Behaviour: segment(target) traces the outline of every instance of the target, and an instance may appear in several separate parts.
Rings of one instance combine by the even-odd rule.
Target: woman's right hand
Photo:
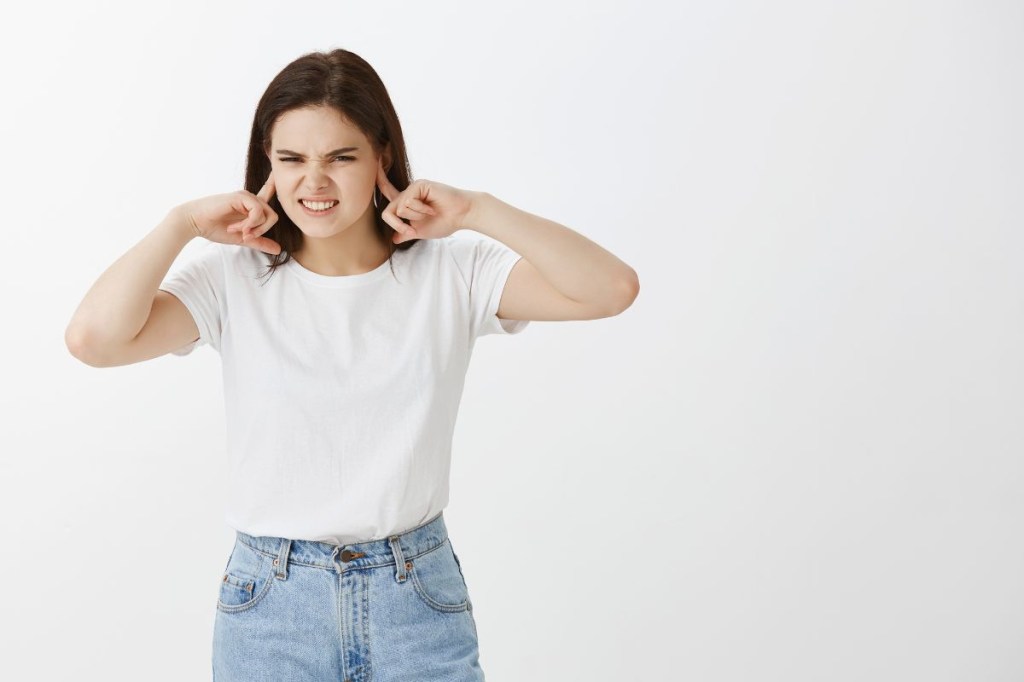
[[[186,202],[178,207],[185,217],[196,235],[218,243],[247,246],[275,255],[281,253],[281,247],[277,242],[262,236],[278,221],[278,214],[270,207],[269,202],[275,190],[272,172],[258,194],[253,194],[245,190],[209,196]],[[227,228],[240,228],[231,231]]]

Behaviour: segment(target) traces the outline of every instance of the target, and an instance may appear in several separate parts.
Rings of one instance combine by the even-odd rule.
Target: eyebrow
[[[358,147],[351,146],[353,147],[345,147],[333,150],[323,155],[323,158],[358,150]],[[305,155],[291,150],[283,149],[277,149],[275,153],[282,154],[287,154],[305,158]]]

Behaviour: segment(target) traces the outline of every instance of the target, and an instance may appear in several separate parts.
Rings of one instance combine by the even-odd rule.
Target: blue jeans
[[[306,682],[408,682],[464,682],[485,680],[479,661],[477,631],[466,582],[448,537],[441,512],[432,519],[417,527],[385,539],[343,546],[314,541],[250,535],[236,530],[236,540],[221,579],[214,630],[212,666],[214,682]]]

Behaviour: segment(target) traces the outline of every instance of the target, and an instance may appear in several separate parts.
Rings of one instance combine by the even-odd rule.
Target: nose
[[[307,174],[307,184],[312,187],[312,191],[318,190],[326,186],[327,173],[323,171],[320,167],[313,163],[312,169]]]

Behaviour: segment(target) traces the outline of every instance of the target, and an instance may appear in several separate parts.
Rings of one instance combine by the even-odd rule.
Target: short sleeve
[[[223,252],[217,242],[206,242],[195,254],[179,265],[175,265],[158,288],[172,294],[180,300],[190,312],[199,331],[199,339],[177,349],[172,354],[182,356],[189,354],[197,347],[207,343],[220,353],[224,275]]]
[[[512,268],[523,257],[498,241],[487,237],[479,238],[460,238],[448,236],[445,240],[449,251],[468,286],[471,324],[474,338],[490,334],[517,334],[528,326],[529,320],[514,320],[500,319],[496,315],[504,288]]]

